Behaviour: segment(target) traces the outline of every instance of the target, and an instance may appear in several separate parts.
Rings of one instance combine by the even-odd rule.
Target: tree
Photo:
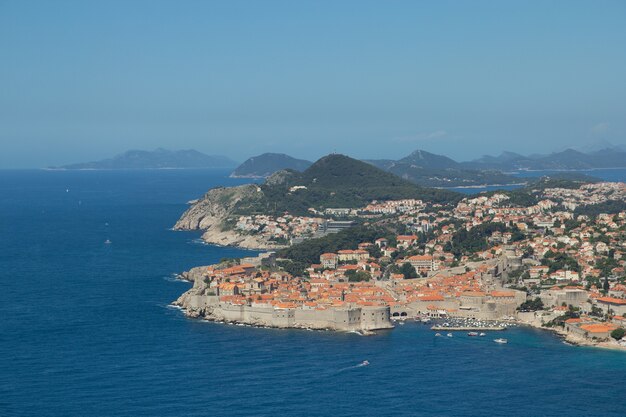
[[[610,287],[609,285],[608,276],[606,276],[603,285],[603,291],[606,293],[608,293]]]
[[[521,304],[518,308],[519,311],[533,311],[542,310],[544,306],[543,302],[542,301],[539,297],[537,297],[533,300],[528,300]]]
[[[350,282],[354,282],[369,281],[371,278],[370,274],[362,270],[357,271],[353,270],[350,270],[346,271],[345,276],[348,277],[348,281]]]
[[[410,263],[407,262],[402,265],[400,272],[404,275],[405,280],[406,279],[417,278],[417,273],[415,269]]]
[[[604,316],[604,312],[602,309],[595,305],[592,305],[592,307],[590,313],[589,313],[591,316],[602,317]]]
[[[626,335],[626,331],[625,329],[620,327],[616,329],[611,332],[611,337],[615,339],[616,340],[620,340]]]

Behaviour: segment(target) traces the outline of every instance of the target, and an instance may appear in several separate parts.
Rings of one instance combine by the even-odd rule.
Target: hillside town
[[[576,214],[579,207],[626,200],[626,183],[595,183],[573,188],[547,188],[541,191],[534,205],[516,205],[505,192],[463,198],[454,208],[430,207],[418,200],[373,202],[363,209],[325,212],[360,221],[378,219],[393,223],[401,233],[381,235],[367,241],[355,241],[337,250],[323,252],[299,271],[287,272],[290,259],[282,259],[272,252],[195,269],[188,277],[195,285],[176,302],[189,314],[213,320],[276,327],[290,327],[367,332],[393,328],[395,322],[410,319],[429,320],[504,321],[552,329],[573,343],[625,348],[626,306],[626,212],[587,214]],[[250,232],[275,233],[275,237],[288,241],[317,233],[329,219],[319,212],[320,217],[268,216],[249,216],[238,220],[236,227]]]

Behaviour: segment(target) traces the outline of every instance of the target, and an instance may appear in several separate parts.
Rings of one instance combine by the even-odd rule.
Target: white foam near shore
[[[170,282],[180,282],[189,283],[189,281],[181,278],[182,277],[178,274],[171,274],[173,275],[163,277],[164,280]]]

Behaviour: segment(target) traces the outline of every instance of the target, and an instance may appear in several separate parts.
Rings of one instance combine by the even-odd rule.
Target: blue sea
[[[452,338],[435,338],[425,325],[410,324],[370,337],[341,333],[262,329],[218,324],[188,319],[168,305],[190,286],[173,278],[178,271],[250,252],[198,244],[199,234],[169,230],[190,200],[213,186],[238,184],[243,181],[230,179],[224,171],[130,171],[126,172],[0,171],[0,416],[476,416],[626,416],[626,353],[568,346],[548,332],[518,328],[507,330],[508,345],[493,344],[492,337],[470,338],[460,333]],[[370,366],[356,366],[367,359]]]
[[[565,171],[553,170],[531,171],[516,171],[509,173],[513,176],[523,178],[535,178],[544,176],[548,176],[556,174],[571,173],[576,173],[591,176],[605,181],[622,182],[626,182],[626,168],[617,168],[615,169],[595,169],[583,170]],[[523,187],[525,185],[496,185],[481,187],[470,188],[460,187],[451,187],[448,189],[465,194],[477,194],[485,191],[506,190],[511,190]]]

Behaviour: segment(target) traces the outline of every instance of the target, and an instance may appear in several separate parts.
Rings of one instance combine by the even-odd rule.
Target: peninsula
[[[213,242],[220,233],[226,233],[231,244],[263,243],[274,248],[262,255],[196,268],[182,275],[194,285],[175,302],[188,316],[251,325],[367,332],[392,328],[396,320],[416,318],[463,322],[467,328],[478,328],[485,322],[498,322],[489,328],[498,329],[508,321],[555,330],[574,343],[615,348],[625,347],[626,283],[624,243],[626,239],[626,183],[595,182],[542,178],[519,190],[491,192],[467,197],[454,193],[420,187],[370,165],[342,155],[328,155],[303,172],[283,171],[270,176],[264,184],[212,190],[190,207],[176,225],[178,230],[205,229],[204,238]]]

